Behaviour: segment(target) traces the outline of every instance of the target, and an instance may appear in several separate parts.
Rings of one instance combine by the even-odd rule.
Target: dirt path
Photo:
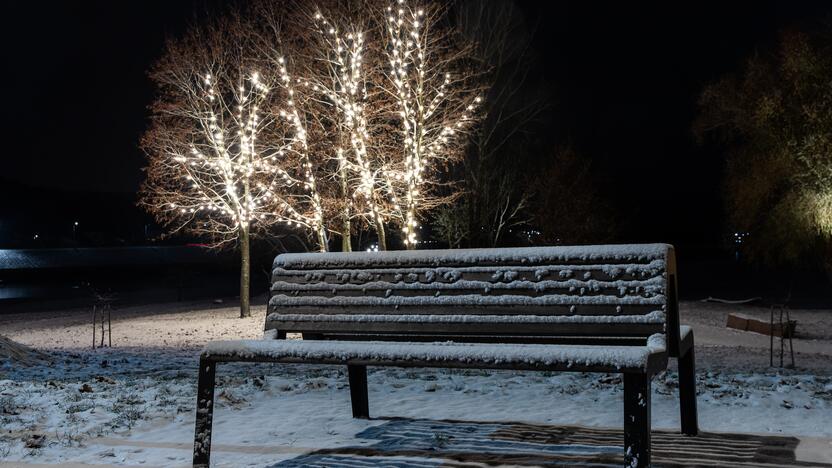
[[[239,310],[235,304],[216,304],[206,301],[143,305],[114,310],[112,314],[113,346],[135,346],[189,348],[200,347],[211,340],[253,338],[262,338],[266,305],[252,306],[252,317],[244,319],[239,318]],[[70,309],[21,314],[0,315],[0,333],[20,343],[37,348],[91,348],[92,332],[90,309]]]

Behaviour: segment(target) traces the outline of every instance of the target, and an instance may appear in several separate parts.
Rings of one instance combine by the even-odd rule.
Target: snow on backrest
[[[592,328],[597,334],[619,334],[623,324],[629,324],[630,334],[645,335],[664,330],[668,259],[672,257],[672,246],[664,244],[618,245],[484,249],[393,251],[388,252],[283,254],[274,261],[272,292],[267,328],[300,329],[359,332],[436,331],[495,330],[501,333],[534,334],[580,333],[582,329]]]

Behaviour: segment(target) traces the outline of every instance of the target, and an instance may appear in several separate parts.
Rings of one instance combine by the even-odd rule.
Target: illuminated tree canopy
[[[442,171],[461,158],[483,94],[482,73],[476,73],[469,57],[473,48],[450,25],[445,7],[438,3],[412,4],[402,0],[383,6],[375,2],[332,1],[319,6],[296,1],[284,4],[257,3],[194,26],[184,37],[168,42],[164,55],[150,72],[159,92],[152,109],[151,125],[141,143],[148,156],[147,177],[141,193],[141,203],[173,232],[183,230],[209,237],[212,246],[237,245],[242,253],[242,315],[248,315],[249,237],[278,227],[306,232],[318,250],[327,251],[331,233],[342,237],[342,250],[350,251],[353,229],[374,229],[381,249],[386,249],[388,225],[400,229],[403,246],[414,249],[418,241],[416,230],[425,212],[452,201],[458,194]]]

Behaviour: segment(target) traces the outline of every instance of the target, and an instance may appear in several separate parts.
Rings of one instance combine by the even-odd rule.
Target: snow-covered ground
[[[190,464],[194,420],[196,355],[205,341],[261,337],[265,307],[256,307],[252,319],[239,319],[233,306],[198,303],[179,303],[127,308],[114,311],[113,349],[89,350],[92,334],[88,309],[0,316],[0,334],[50,353],[52,364],[32,367],[0,366],[0,465],[81,463],[103,465],[186,466]],[[830,311],[792,311],[803,337],[795,340],[797,370],[768,369],[768,337],[724,329],[725,315],[739,307],[686,302],[682,306],[683,322],[694,326],[697,344],[700,426],[709,431],[793,434],[810,441],[815,459],[832,462],[832,328]],[[213,459],[217,466],[263,466],[318,448],[367,443],[355,438],[356,433],[385,420],[352,420],[344,369],[333,367],[252,364],[219,366]],[[618,375],[403,369],[372,369],[369,378],[371,415],[415,418],[518,421],[610,427],[622,426],[622,387]],[[654,380],[653,423],[655,428],[675,428],[679,426],[675,373],[671,370]],[[767,309],[741,307],[744,314],[768,314]]]

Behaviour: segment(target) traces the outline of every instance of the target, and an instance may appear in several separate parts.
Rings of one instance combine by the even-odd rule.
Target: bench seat
[[[217,362],[271,362],[410,367],[438,367],[551,371],[636,372],[653,374],[667,367],[667,355],[664,334],[650,336],[645,346],[599,346],[489,343],[356,341],[250,340],[222,341],[209,343],[202,353],[202,358]]]

